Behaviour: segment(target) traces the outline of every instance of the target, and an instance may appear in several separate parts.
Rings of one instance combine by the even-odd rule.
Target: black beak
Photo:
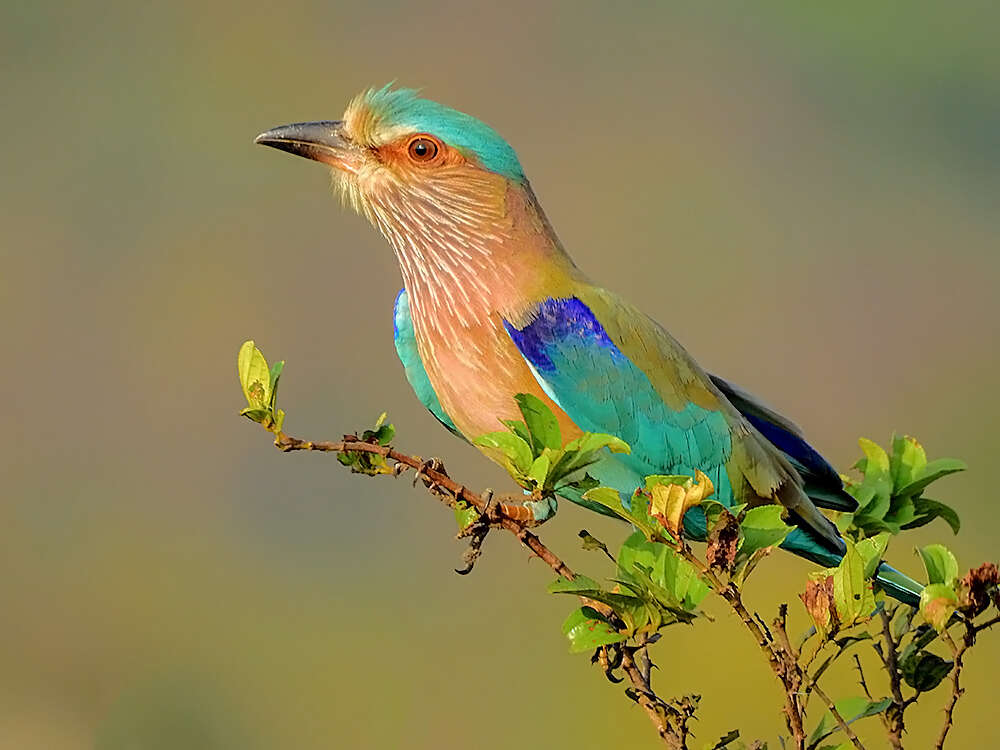
[[[277,127],[260,134],[255,138],[254,142],[318,161],[349,172],[357,172],[363,151],[345,136],[343,122],[337,121],[321,121],[317,122],[296,123]]]

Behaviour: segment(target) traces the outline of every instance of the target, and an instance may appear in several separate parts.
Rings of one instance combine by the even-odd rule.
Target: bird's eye
[[[409,142],[408,149],[409,156],[415,161],[425,163],[434,159],[437,155],[439,151],[439,145],[433,140],[425,136],[417,136]]]

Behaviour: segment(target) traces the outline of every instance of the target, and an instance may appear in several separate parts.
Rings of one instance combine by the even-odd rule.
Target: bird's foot
[[[532,515],[533,521],[533,525],[540,525],[553,517],[556,513],[558,509],[558,504],[557,500],[553,495],[536,501],[528,501],[523,503],[523,507],[528,508]]]
[[[413,482],[414,488],[421,479],[425,481],[425,486],[429,487],[436,484],[427,474],[428,471],[433,471],[442,474],[446,476],[443,463],[437,458],[432,458],[423,462],[420,466],[415,469],[415,474]]]

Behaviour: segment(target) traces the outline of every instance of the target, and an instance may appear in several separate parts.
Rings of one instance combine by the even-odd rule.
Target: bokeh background
[[[281,394],[291,434],[320,439],[368,425],[385,409],[400,430],[400,447],[444,458],[452,473],[476,486],[504,484],[500,472],[443,431],[416,403],[394,358],[389,314],[399,278],[391,252],[372,230],[332,201],[322,167],[250,144],[256,132],[289,121],[336,118],[354,92],[395,79],[490,122],[514,144],[551,219],[581,267],[661,320],[708,367],[758,393],[796,419],[837,466],[850,465],[860,434],[885,442],[893,430],[918,435],[931,454],[964,457],[972,470],[942,484],[940,498],[959,507],[965,526],[957,539],[938,521],[892,551],[898,566],[918,572],[910,544],[945,540],[966,566],[996,555],[997,368],[1000,313],[1000,68],[997,3],[627,3],[309,2],[4,2],[0,9],[1,176],[0,181],[0,393],[0,749],[151,748],[655,747],[648,720],[580,656],[570,656],[558,627],[573,603],[543,593],[551,573],[499,534],[471,577],[454,575],[461,551],[450,514],[406,483],[352,477],[324,455],[278,455],[264,432],[239,417],[236,348],[253,336],[269,358],[288,360]],[[657,653],[661,691],[704,695],[698,737],[706,743],[733,728],[772,740],[780,729],[778,687],[739,625],[718,608],[716,623],[669,631]],[[969,661],[953,747],[978,748],[1000,744],[993,704],[999,639],[986,637]],[[618,543],[624,529],[566,507],[542,535],[573,564],[601,575],[601,560],[577,548],[580,527]],[[804,622],[794,596],[809,566],[783,556],[764,566],[749,595],[763,612],[790,598],[797,628]],[[927,747],[945,695],[934,694],[911,723],[912,747]],[[846,669],[829,680],[829,693],[855,695],[854,675]]]

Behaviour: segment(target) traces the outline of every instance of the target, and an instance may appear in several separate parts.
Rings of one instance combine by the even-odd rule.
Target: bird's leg
[[[482,496],[485,502],[477,520],[458,533],[457,538],[471,537],[468,546],[463,554],[464,567],[454,571],[461,575],[466,575],[471,572],[475,564],[481,555],[482,546],[488,533],[492,528],[492,524],[498,520],[500,504],[495,497],[492,489],[488,488],[483,491]]]
[[[554,516],[558,508],[556,497],[551,496],[532,500],[523,501],[519,503],[501,503],[501,512],[506,516],[518,521],[526,526],[536,526],[540,525]]]

